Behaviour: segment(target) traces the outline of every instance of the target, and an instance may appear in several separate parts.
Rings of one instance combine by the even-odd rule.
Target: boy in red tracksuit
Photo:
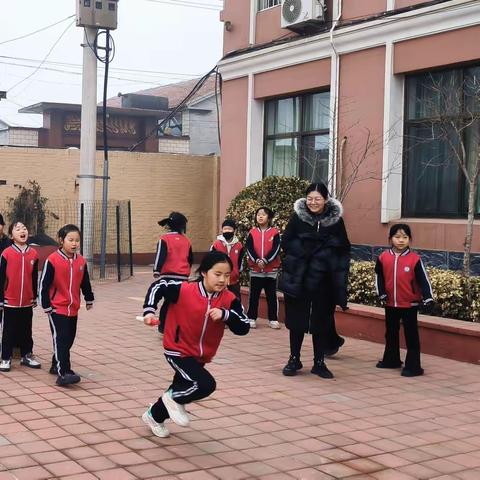
[[[276,290],[277,275],[280,264],[280,238],[279,231],[271,225],[274,214],[272,210],[267,207],[259,207],[255,213],[255,221],[257,226],[251,229],[247,238],[246,243],[247,260],[250,270],[250,288],[248,313],[251,328],[256,328],[256,321],[258,314],[258,308],[259,300],[262,289],[264,288],[267,302],[268,310],[269,327],[276,329],[280,329],[280,325],[278,321],[278,306]]]
[[[186,231],[187,218],[182,214],[178,212],[171,212],[169,217],[163,219],[158,222],[160,226],[168,228],[171,231],[161,236],[157,245],[157,250],[153,270],[153,275],[155,279],[176,280],[186,281],[189,277],[191,268],[193,261],[193,256],[191,244],[189,240],[185,235]],[[169,302],[165,299],[160,310],[158,331],[163,334],[165,326],[165,320]]]
[[[36,251],[27,245],[28,231],[25,225],[20,222],[13,222],[9,227],[9,236],[13,240],[13,244],[5,249],[0,258],[0,310],[2,314],[2,323],[1,354],[0,371],[6,372],[11,369],[11,359],[14,346],[19,344],[21,353],[21,359],[20,364],[31,368],[41,368],[41,364],[36,360],[32,352],[33,348],[32,327],[33,308],[36,304],[38,271],[38,255]]]
[[[91,286],[86,261],[79,253],[80,245],[80,230],[74,225],[68,224],[61,228],[58,233],[60,244],[60,249],[50,255],[45,262],[40,283],[40,295],[42,307],[49,317],[50,327],[52,333],[54,350],[50,372],[57,375],[56,385],[63,386],[80,382],[80,377],[71,369],[70,356],[70,351],[76,335],[77,325],[77,316],[80,305],[80,289],[83,293],[86,303],[86,309],[90,310],[93,306],[94,297]]]
[[[228,255],[232,261],[233,267],[230,277],[229,290],[234,293],[239,300],[241,299],[240,290],[240,274],[243,269],[243,264],[244,250],[242,245],[238,238],[235,236],[236,224],[234,220],[227,218],[222,222],[222,233],[218,235],[216,240],[211,247],[211,250],[214,250],[222,252]]]
[[[400,358],[399,339],[400,320],[403,324],[407,351],[405,366],[402,370],[401,375],[407,377],[421,376],[424,372],[421,366],[420,357],[420,345],[417,318],[419,305],[424,305],[429,310],[433,305],[433,296],[431,286],[420,256],[416,253],[410,250],[409,245],[412,237],[410,227],[405,224],[395,224],[390,229],[389,238],[392,248],[382,253],[379,257],[375,266],[377,292],[381,300],[385,303],[386,341],[383,359],[376,364],[377,368],[399,368],[403,365]]]
[[[169,418],[179,425],[186,426],[190,423],[184,405],[209,396],[216,388],[215,378],[205,369],[205,364],[211,361],[215,355],[225,331],[226,325],[235,335],[246,335],[249,330],[249,322],[238,299],[227,288],[229,279],[233,266],[229,257],[222,252],[210,251],[202,260],[198,270],[200,276],[197,282],[185,282],[161,279],[151,285],[146,295],[144,306],[144,324],[151,325],[160,298],[167,298],[170,302],[163,340],[165,357],[175,373],[171,386],[141,417],[156,436],[167,437],[170,433],[163,423]]]

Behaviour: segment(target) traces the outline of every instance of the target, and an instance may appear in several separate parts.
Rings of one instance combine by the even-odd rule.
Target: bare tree
[[[467,278],[470,274],[470,266],[474,221],[475,217],[480,173],[480,71],[470,75],[465,75],[463,79],[452,70],[452,74],[429,74],[421,88],[421,95],[414,100],[422,111],[422,123],[428,126],[430,134],[429,138],[417,138],[409,137],[416,142],[440,142],[447,147],[448,156],[432,154],[430,158],[423,158],[424,175],[426,175],[434,169],[444,169],[452,165],[456,164],[465,182],[467,197],[467,223],[464,241],[463,273]]]

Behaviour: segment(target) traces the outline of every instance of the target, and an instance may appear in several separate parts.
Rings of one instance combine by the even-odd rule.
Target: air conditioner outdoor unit
[[[311,30],[319,29],[325,21],[325,0],[281,0],[281,27],[300,32]]]

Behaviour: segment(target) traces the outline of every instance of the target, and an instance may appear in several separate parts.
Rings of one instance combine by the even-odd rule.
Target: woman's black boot
[[[314,360],[314,364],[311,370],[311,373],[315,374],[321,377],[322,378],[329,379],[334,378],[334,376],[332,372],[327,368],[326,364],[322,361]]]
[[[297,374],[297,371],[303,368],[303,365],[300,360],[299,357],[290,356],[290,357],[282,372],[284,376],[293,376]]]

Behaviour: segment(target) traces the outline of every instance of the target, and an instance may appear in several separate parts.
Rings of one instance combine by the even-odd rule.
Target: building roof
[[[78,104],[47,102],[41,102],[36,104],[25,107],[19,110],[20,113],[31,113],[42,114],[46,111],[57,110],[81,111],[81,105]],[[168,112],[161,110],[151,110],[132,108],[126,108],[114,106],[107,106],[107,113],[144,117],[156,117],[163,118]],[[97,105],[97,112],[102,112],[102,105]]]
[[[7,127],[12,128],[18,128],[37,129],[43,127],[43,118],[36,115],[20,115],[16,113],[10,113],[0,115],[0,121],[7,125]]]
[[[195,77],[195,79],[169,84],[129,93],[131,93],[164,97],[168,99],[168,105],[169,109],[175,108],[190,92],[200,79]],[[204,99],[212,96],[215,92],[215,76],[211,76],[194,96],[190,101],[188,105],[193,105]],[[113,107],[121,107],[121,93],[116,97],[114,97],[107,100],[107,105]]]

